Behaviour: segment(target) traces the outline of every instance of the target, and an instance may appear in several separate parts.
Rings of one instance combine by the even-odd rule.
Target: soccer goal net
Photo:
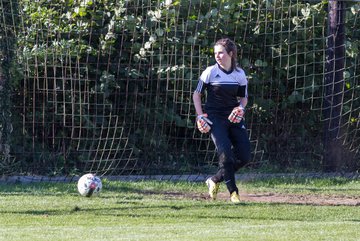
[[[206,173],[216,168],[217,160],[215,149],[209,135],[200,133],[195,126],[195,112],[191,98],[200,74],[206,66],[215,63],[212,47],[215,41],[222,37],[229,37],[239,45],[239,65],[246,71],[249,82],[249,102],[246,114],[246,121],[252,148],[252,161],[246,168],[258,170],[300,170],[317,171],[325,168],[355,170],[360,167],[360,66],[359,62],[360,36],[360,5],[358,1],[246,0],[115,0],[0,0],[0,62],[0,109],[0,174],[5,175],[70,175],[91,172],[100,175],[124,175],[191,174]]]

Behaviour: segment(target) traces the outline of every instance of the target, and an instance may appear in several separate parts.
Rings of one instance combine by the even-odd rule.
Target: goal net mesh
[[[214,62],[212,45],[220,37],[229,37],[239,45],[239,65],[245,70],[249,80],[249,101],[246,120],[252,147],[252,160],[248,168],[256,170],[319,170],[323,166],[324,148],[324,132],[333,128],[325,125],[333,120],[323,114],[328,98],[327,88],[333,88],[324,81],[327,74],[328,1],[232,0],[228,1],[180,0],[53,0],[0,0],[1,88],[1,145],[0,174],[5,175],[69,175],[90,172],[100,175],[122,175],[191,174],[206,173],[216,169],[217,159],[215,148],[209,136],[198,131],[195,126],[195,112],[192,101],[192,94],[202,71]],[[341,70],[341,109],[330,117],[338,122],[337,138],[348,154],[347,167],[357,168],[359,164],[360,124],[360,84],[359,43],[360,35],[359,2],[345,1],[345,42],[341,47],[345,49],[344,66]]]

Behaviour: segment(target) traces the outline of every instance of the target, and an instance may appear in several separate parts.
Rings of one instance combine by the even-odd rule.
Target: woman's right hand
[[[196,119],[197,126],[200,132],[203,133],[208,133],[210,130],[211,129],[210,125],[214,124],[207,118],[209,116],[206,113],[204,114],[198,115]]]

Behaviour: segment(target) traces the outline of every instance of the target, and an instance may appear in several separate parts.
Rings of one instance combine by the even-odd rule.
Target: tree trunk
[[[345,1],[329,1],[328,10],[328,32],[327,41],[325,77],[323,113],[324,119],[324,154],[323,165],[324,171],[339,171],[343,166],[344,160],[342,143],[339,138],[341,122],[341,112],[343,104],[344,82],[343,71],[344,73],[345,55],[345,27],[344,23],[345,13]]]

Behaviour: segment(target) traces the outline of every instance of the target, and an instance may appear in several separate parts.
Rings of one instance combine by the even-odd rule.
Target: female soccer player
[[[193,94],[193,99],[195,108],[197,115],[197,127],[203,133],[210,133],[213,141],[215,145],[218,157],[218,172],[213,176],[207,179],[206,183],[209,189],[209,195],[215,201],[218,192],[220,183],[224,181],[230,194],[230,199],[232,203],[240,203],[238,187],[236,186],[235,173],[249,161],[251,155],[250,144],[244,120],[245,108],[248,101],[247,87],[248,83],[245,73],[237,64],[237,48],[235,43],[226,37],[217,41],[214,46],[214,52],[216,64],[208,67],[202,72],[196,89]],[[202,94],[207,91],[207,98],[203,112],[202,105]]]

